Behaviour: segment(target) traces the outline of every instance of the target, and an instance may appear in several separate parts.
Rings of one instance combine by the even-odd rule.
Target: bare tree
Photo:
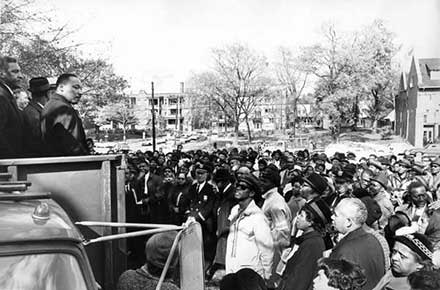
[[[279,47],[279,61],[276,65],[275,69],[278,80],[287,93],[286,120],[285,128],[289,128],[290,116],[288,116],[289,109],[291,107],[293,124],[293,134],[295,137],[296,131],[296,126],[298,111],[297,107],[299,99],[302,97],[304,89],[306,86],[309,76],[312,71],[310,64],[307,63],[307,58],[299,56],[294,56],[292,51],[285,47]]]
[[[265,57],[250,49],[247,45],[237,43],[226,47],[213,50],[216,80],[214,84],[213,99],[217,106],[223,110],[228,115],[233,117],[235,133],[238,135],[240,121],[243,117],[246,123],[249,142],[252,138],[250,124],[250,119],[257,105],[263,97],[268,87],[268,79],[265,75],[268,64]]]

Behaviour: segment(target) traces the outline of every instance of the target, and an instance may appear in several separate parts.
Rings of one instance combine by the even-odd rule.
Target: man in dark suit
[[[145,221],[142,218],[141,213],[142,201],[140,195],[136,191],[135,182],[138,175],[137,169],[133,166],[129,166],[125,171],[125,197],[126,219],[126,223],[141,223]],[[127,239],[127,247],[129,254],[128,263],[130,268],[135,268],[140,266],[144,261],[144,253],[145,237],[141,236]],[[130,227],[125,230],[128,232],[134,232],[140,229]]]
[[[56,83],[56,92],[48,102],[44,108],[42,113],[41,128],[43,139],[51,156],[63,156],[86,155],[90,153],[86,142],[86,138],[82,122],[78,113],[72,106],[80,101],[81,97],[81,82],[77,76],[73,74],[62,74],[58,79]]]
[[[20,88],[22,86],[23,76],[19,65],[16,59],[11,57],[6,56],[4,57],[0,57],[0,159],[5,158],[15,158],[24,157],[24,123],[22,115],[17,106],[13,92],[13,90]]]
[[[163,183],[162,178],[150,171],[150,165],[147,160],[143,160],[138,164],[139,174],[136,180],[135,186],[136,192],[139,198],[138,200],[142,202],[141,213],[145,223],[159,223],[164,224],[169,222],[169,217],[167,199],[163,190]]]
[[[385,257],[380,243],[374,235],[365,231],[363,226],[367,218],[367,209],[363,202],[356,198],[345,198],[340,201],[334,210],[332,217],[334,227],[343,237],[334,247],[330,255],[330,259],[342,259],[358,265],[365,270],[365,274],[367,278],[367,282],[362,289],[365,290],[370,290],[375,287],[385,273]]]
[[[32,78],[29,82],[29,90],[32,94],[32,98],[29,104],[25,107],[23,111],[23,115],[25,123],[25,144],[29,156],[36,157],[42,156],[45,154],[46,150],[43,144],[41,130],[41,115],[44,107],[48,100],[48,92],[50,88],[49,83],[47,79],[43,77],[38,77],[36,78]]]
[[[203,236],[205,262],[206,269],[210,266],[215,256],[216,246],[216,236],[215,234],[216,230],[214,210],[216,199],[214,188],[208,181],[214,167],[209,163],[198,164],[195,171],[197,182],[192,185],[189,191],[188,197],[189,199],[189,210],[187,213],[188,217],[191,217],[201,224]]]
[[[225,263],[227,239],[229,233],[230,223],[229,219],[232,207],[236,205],[237,201],[234,196],[236,190],[233,184],[234,179],[229,170],[224,168],[218,168],[215,173],[213,179],[219,190],[215,207],[214,208],[214,212],[217,224],[216,236],[217,240],[216,247],[216,252],[213,267],[209,270],[210,274],[214,274],[216,270],[225,270]]]

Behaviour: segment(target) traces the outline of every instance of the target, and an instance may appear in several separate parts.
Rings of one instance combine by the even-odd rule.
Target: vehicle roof
[[[34,200],[15,201],[3,200],[0,201],[0,233],[0,243],[36,241],[53,240],[69,240],[79,242],[83,240],[82,236],[72,222],[70,218],[64,210],[54,200],[48,199],[38,199]],[[50,212],[49,219],[45,220],[34,218],[33,215],[35,208],[42,202],[48,203]]]

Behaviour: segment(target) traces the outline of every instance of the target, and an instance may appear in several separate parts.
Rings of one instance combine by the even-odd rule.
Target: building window
[[[169,102],[169,104],[172,105],[177,104],[177,98],[173,98],[171,99],[170,97]]]
[[[130,100],[130,105],[135,106],[136,104],[136,98],[135,97],[131,97]]]
[[[427,116],[426,113],[423,117],[424,123],[427,123]]]
[[[176,115],[177,113],[177,109],[170,109],[170,114],[172,115]]]
[[[169,119],[168,122],[169,125],[175,125],[176,124],[176,120],[174,119]]]

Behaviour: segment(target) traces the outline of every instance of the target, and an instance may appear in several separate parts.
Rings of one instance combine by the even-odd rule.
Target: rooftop
[[[421,80],[419,80],[420,84],[419,88],[440,88],[440,58],[422,58],[418,60],[420,72]]]

